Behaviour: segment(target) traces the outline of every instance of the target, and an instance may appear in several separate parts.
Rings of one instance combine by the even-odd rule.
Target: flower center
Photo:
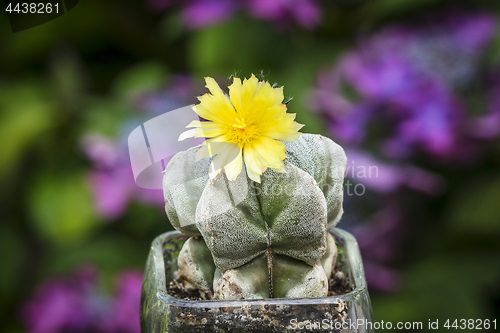
[[[232,128],[229,134],[230,141],[241,146],[252,141],[256,134],[255,127],[247,123],[244,118],[235,118]]]
[[[237,118],[235,118],[235,124],[234,122],[233,127],[241,129],[245,127],[246,127],[245,119],[243,118],[241,118],[241,120]]]

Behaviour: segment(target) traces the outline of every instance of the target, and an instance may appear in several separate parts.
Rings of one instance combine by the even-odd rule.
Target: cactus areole
[[[342,216],[343,181],[347,160],[343,149],[331,140],[319,135],[298,133],[302,126],[294,121],[295,115],[286,113],[282,88],[274,88],[267,82],[259,81],[253,76],[249,79],[241,80],[235,77],[227,96],[211,78],[206,78],[208,93],[199,98],[200,103],[193,108],[204,121],[193,122],[187,126],[192,128],[181,135],[180,139],[191,137],[209,138],[201,145],[176,154],[168,164],[164,174],[163,185],[166,213],[171,224],[189,238],[185,243],[179,255],[176,279],[186,290],[198,290],[203,298],[223,300],[234,299],[289,298],[326,297],[328,290],[328,280],[334,268],[337,255],[336,245],[328,230],[335,226]]]

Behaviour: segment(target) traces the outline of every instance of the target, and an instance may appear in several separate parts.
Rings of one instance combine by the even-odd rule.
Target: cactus
[[[286,298],[321,297],[327,296],[328,280],[334,267],[336,256],[335,243],[328,230],[337,224],[341,217],[343,196],[342,185],[347,161],[343,149],[331,140],[320,135],[302,134],[298,140],[285,144],[287,155],[282,173],[268,169],[261,175],[260,183],[250,180],[243,164],[243,171],[233,180],[229,180],[225,173],[221,173],[211,180],[209,176],[211,159],[207,158],[196,161],[195,155],[200,147],[195,147],[174,156],[166,168],[163,183],[166,213],[173,226],[184,234],[191,237],[184,245],[179,256],[177,280],[187,289],[198,289],[204,298],[211,297],[215,299],[252,299],[272,297]]]

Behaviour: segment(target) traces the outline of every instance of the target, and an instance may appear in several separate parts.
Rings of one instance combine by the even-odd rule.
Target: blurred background
[[[424,321],[467,319],[500,319],[500,1],[494,0],[213,0],[82,0],[72,11],[48,23],[13,34],[6,15],[0,15],[0,198],[2,207],[0,229],[0,323],[3,332],[51,333],[62,332],[139,332],[139,305],[142,270],[154,236],[172,229],[164,214],[162,191],[141,189],[135,185],[128,157],[127,138],[132,129],[152,117],[196,101],[195,97],[205,92],[203,76],[212,76],[226,87],[230,76],[248,77],[252,72],[284,87],[286,97],[294,97],[287,107],[305,127],[301,131],[326,135],[342,145],[349,156],[343,218],[338,227],[351,231],[357,238],[362,251],[376,321]]]

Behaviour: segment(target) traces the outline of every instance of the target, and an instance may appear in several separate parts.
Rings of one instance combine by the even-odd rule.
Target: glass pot
[[[337,266],[353,290],[343,295],[314,298],[291,299],[231,300],[186,300],[173,297],[167,294],[167,288],[177,268],[177,258],[182,245],[188,238],[176,230],[159,235],[153,241],[146,265],[142,288],[141,303],[141,333],[160,332],[285,332],[307,331],[322,332],[351,332],[368,333],[375,332],[372,328],[373,316],[360,253],[356,239],[350,233],[334,227],[331,231],[338,248]]]

